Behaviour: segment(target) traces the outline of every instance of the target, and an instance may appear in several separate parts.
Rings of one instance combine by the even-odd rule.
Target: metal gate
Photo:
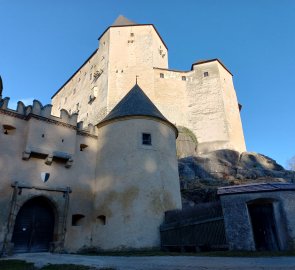
[[[204,203],[188,208],[181,210],[174,210],[166,212],[164,223],[160,226],[161,241],[161,245],[164,250],[173,251],[190,251],[188,252],[196,251],[219,250],[223,250],[228,248],[225,235],[225,230],[222,209],[220,202],[213,202],[209,203]]]
[[[49,250],[50,242],[54,241],[53,240],[54,224],[54,213],[52,207],[49,203],[47,199],[42,197],[38,197],[28,201],[22,206],[17,215],[16,219],[12,239],[13,244],[14,242],[14,252],[18,253],[23,252],[45,252]]]

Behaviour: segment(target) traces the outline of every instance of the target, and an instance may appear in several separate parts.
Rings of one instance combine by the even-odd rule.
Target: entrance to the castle
[[[49,251],[50,242],[54,241],[53,240],[54,224],[54,214],[53,207],[47,199],[43,197],[36,197],[26,202],[20,209],[17,215],[16,219],[12,239],[13,244],[14,242],[14,252],[18,253],[25,252],[44,252]]]
[[[276,226],[275,221],[274,215],[273,204],[271,203],[261,203],[255,204],[248,205],[248,208],[251,219],[252,227],[252,231],[253,231],[256,248],[256,250],[270,250],[275,251],[279,249]]]

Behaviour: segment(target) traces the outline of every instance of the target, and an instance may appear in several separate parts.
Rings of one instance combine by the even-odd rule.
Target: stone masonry
[[[137,24],[121,16],[111,26],[106,29],[99,38],[99,46],[83,64],[52,97],[53,114],[57,115],[61,109],[65,109],[71,113],[79,112],[78,121],[83,121],[86,125],[90,123],[94,125],[104,118],[131,88],[137,79],[141,87],[168,120],[178,126],[183,126],[191,130],[196,136],[198,143],[198,154],[219,149],[230,149],[242,152],[246,150],[238,103],[231,74],[221,61],[217,59],[195,62],[189,71],[177,71],[168,68],[168,48],[153,24]]]

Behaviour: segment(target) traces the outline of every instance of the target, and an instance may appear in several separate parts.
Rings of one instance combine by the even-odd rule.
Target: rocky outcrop
[[[197,154],[197,143],[198,145],[197,139],[193,132],[187,128],[186,127],[178,126],[177,125],[178,132],[178,136],[176,142],[177,156],[178,158],[182,158],[190,156],[193,156]]]
[[[218,187],[230,185],[235,185],[260,182],[295,182],[295,171],[290,171],[286,170],[274,160],[264,155],[252,152],[245,152],[241,153],[231,150],[224,149],[226,150],[218,150],[204,154],[178,159],[179,171],[182,194],[184,205],[217,200],[216,192]]]

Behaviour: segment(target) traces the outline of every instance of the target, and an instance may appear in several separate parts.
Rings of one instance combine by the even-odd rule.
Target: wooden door
[[[14,252],[18,253],[25,252],[44,252],[49,251],[50,241],[51,243],[53,239],[54,223],[54,215],[53,210],[51,206],[46,199],[41,197],[37,197],[25,203],[21,208],[16,218],[12,240],[14,244]]]

